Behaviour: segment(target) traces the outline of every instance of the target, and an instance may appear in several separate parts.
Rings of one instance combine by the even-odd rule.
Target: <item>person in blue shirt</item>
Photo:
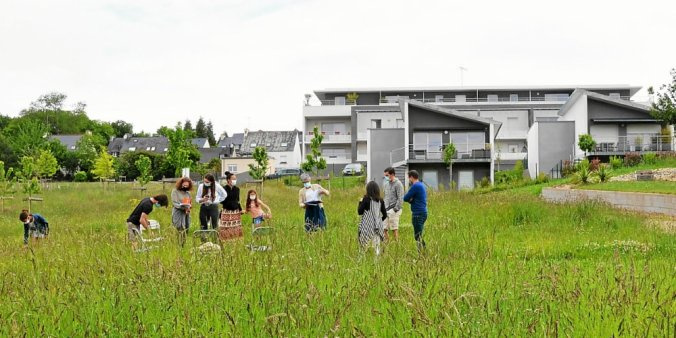
[[[426,246],[423,236],[424,226],[428,216],[427,203],[427,193],[425,185],[419,181],[419,173],[414,170],[408,171],[408,176],[410,187],[408,191],[403,198],[404,201],[411,204],[412,218],[412,222],[414,229],[414,235],[417,245],[419,251],[425,248]]]
[[[28,238],[33,237],[37,241],[38,238],[44,238],[48,235],[49,231],[49,225],[46,219],[38,213],[32,214],[27,210],[22,210],[19,216],[20,221],[24,224],[24,244],[28,244]]]

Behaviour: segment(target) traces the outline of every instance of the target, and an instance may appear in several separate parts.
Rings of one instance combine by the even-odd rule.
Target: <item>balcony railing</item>
[[[338,100],[320,100],[322,106],[323,105],[356,105],[356,102],[352,101],[344,100],[346,101]]]
[[[498,158],[501,160],[511,161],[512,160],[524,160],[528,157],[526,152],[501,152],[496,155],[496,159]]]
[[[326,132],[322,132],[323,138],[323,142],[330,143],[347,143],[351,142],[351,135],[349,134],[333,134]],[[313,132],[309,132],[306,136],[306,140],[311,140],[314,136]]]
[[[454,97],[434,98],[436,97],[420,98],[412,98],[405,96],[400,96],[398,97],[391,97],[381,98],[379,101],[380,104],[396,104],[402,100],[415,100],[426,103],[437,103],[441,104],[448,103],[501,103],[512,102],[516,103],[521,102],[566,102],[570,97],[557,96],[553,97],[545,97],[541,96],[535,97],[520,96],[515,98],[511,97],[501,97],[493,98],[481,97],[477,98],[473,97],[467,97],[463,99],[457,99]],[[357,102],[345,100],[346,101],[338,100],[320,100],[321,105],[330,106],[338,105],[345,106],[357,105]],[[613,96],[610,98],[617,98],[628,101],[630,100],[630,96]]]
[[[463,160],[468,159],[472,160],[479,159],[490,159],[491,157],[490,145],[485,143],[459,143],[454,145],[456,149],[456,152],[452,159]],[[409,146],[409,160],[441,161],[443,160],[443,151],[446,145],[436,145],[414,144]]]
[[[674,137],[657,134],[629,134],[631,135],[607,138],[601,137],[593,137],[596,142],[596,146],[591,153],[614,153],[637,152],[662,151],[670,151],[674,150]]]

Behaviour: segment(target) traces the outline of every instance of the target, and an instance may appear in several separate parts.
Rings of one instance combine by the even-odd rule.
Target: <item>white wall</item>
[[[627,124],[627,134],[659,134],[661,131],[661,126],[658,124]]]
[[[381,120],[381,128],[397,128],[397,120],[402,118],[401,113],[396,113],[388,112],[382,113],[362,112],[357,113],[357,133],[366,133],[367,129],[371,127],[371,120]]]
[[[539,123],[535,122],[531,127],[529,131],[527,136],[528,148],[528,169],[530,177],[533,178],[537,177],[538,172],[539,168]]]
[[[534,110],[533,112],[534,120],[537,121],[537,119],[543,117],[547,117],[551,118],[554,117],[558,119],[558,111],[560,111],[556,109],[554,110],[546,110],[543,109],[539,110]]]
[[[598,143],[601,142],[616,142],[618,138],[619,134],[619,130],[618,125],[612,124],[607,125],[594,125],[590,126],[590,133],[595,141]]]
[[[482,111],[480,113],[480,117],[491,118],[502,123],[502,125],[497,135],[497,139],[506,138],[525,138],[529,128],[528,125],[528,110],[494,111]],[[509,119],[511,118],[515,118],[515,120]]]
[[[559,120],[564,121],[575,121],[575,158],[581,158],[585,156],[584,152],[577,145],[577,141],[580,135],[588,133],[588,121],[587,98],[587,94],[582,94],[581,96]],[[529,141],[529,148],[531,144]],[[529,157],[529,164],[530,162],[530,155]]]

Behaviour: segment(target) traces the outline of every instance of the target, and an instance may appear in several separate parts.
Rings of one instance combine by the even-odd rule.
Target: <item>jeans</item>
[[[418,250],[424,249],[426,246],[423,236],[424,226],[428,216],[425,212],[425,214],[414,214],[412,217],[412,221],[414,229],[414,237],[417,243]]]
[[[200,225],[202,230],[208,230],[208,223],[211,223],[211,229],[218,229],[219,219],[219,204],[212,204],[210,205],[201,205],[199,215],[200,221]]]

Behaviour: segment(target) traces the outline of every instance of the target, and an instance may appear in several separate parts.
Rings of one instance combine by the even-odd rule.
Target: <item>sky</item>
[[[15,116],[41,95],[55,90],[68,95],[68,105],[85,101],[90,118],[108,121],[123,120],[133,123],[136,131],[154,131],[162,125],[174,126],[177,122],[202,117],[213,122],[215,132],[241,132],[245,127],[254,130],[288,130],[301,127],[303,95],[322,88],[429,86],[459,86],[461,66],[465,67],[463,85],[522,85],[625,84],[656,87],[669,81],[669,70],[676,66],[676,46],[674,39],[676,1],[495,1],[247,0],[218,1],[122,0],[110,1],[88,0],[0,0],[0,113]],[[646,98],[645,90],[636,95],[638,99]]]

